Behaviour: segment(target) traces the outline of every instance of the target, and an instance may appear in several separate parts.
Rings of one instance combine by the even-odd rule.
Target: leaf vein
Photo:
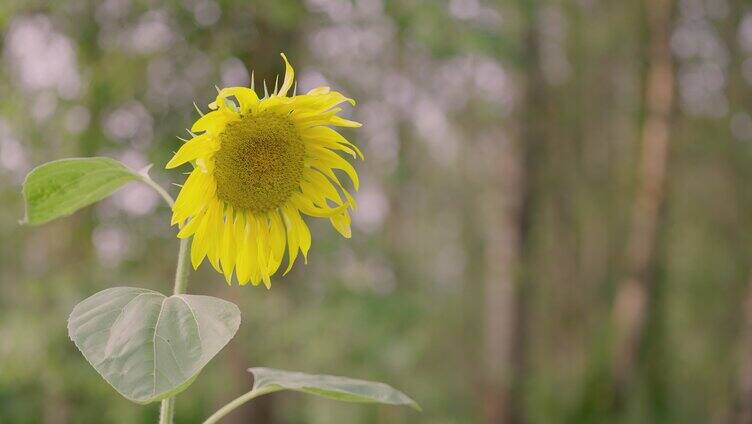
[[[157,365],[156,344],[157,330],[162,314],[164,310],[165,302],[169,299],[165,297],[160,306],[160,310],[155,324],[154,331],[154,336],[152,337],[153,351],[153,387],[152,396],[156,395],[156,381]]]
[[[182,295],[176,295],[175,297],[179,298],[187,306],[193,317],[195,322],[196,322],[197,333],[202,350],[202,357],[203,355],[203,348],[204,346],[203,341],[201,335],[200,326],[196,315],[193,309],[188,302],[184,299],[183,299]]]

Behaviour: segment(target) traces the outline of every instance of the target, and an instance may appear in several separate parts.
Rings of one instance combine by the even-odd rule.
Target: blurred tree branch
[[[752,359],[752,321],[752,273],[749,278],[747,291],[742,308],[742,323],[739,336],[739,362],[738,379],[737,383],[738,387],[737,402],[735,413],[735,422],[740,423],[748,423],[752,422]]]
[[[537,14],[539,5],[534,1],[522,1],[520,6],[525,18],[521,55],[523,85],[518,106],[519,126],[513,129],[511,137],[506,139],[499,133],[499,137],[489,139],[484,149],[496,159],[490,162],[490,185],[482,197],[485,227],[489,229],[485,242],[484,325],[483,365],[484,369],[484,417],[486,423],[524,422],[523,384],[527,360],[526,335],[528,312],[529,282],[524,278],[525,254],[529,250],[530,218],[534,204],[534,185],[542,158],[541,149],[545,140],[541,116],[545,103],[545,84],[540,65]]]
[[[619,282],[612,312],[615,333],[613,345],[611,369],[617,402],[628,391],[637,365],[639,348],[644,337],[653,280],[651,273],[654,269],[658,224],[665,197],[667,160],[671,128],[671,112],[674,99],[674,74],[669,43],[671,27],[672,0],[645,0],[645,11],[647,15],[649,32],[647,70],[644,100],[645,116],[641,134],[641,149],[638,174],[639,184],[633,209],[626,255],[626,276]]]

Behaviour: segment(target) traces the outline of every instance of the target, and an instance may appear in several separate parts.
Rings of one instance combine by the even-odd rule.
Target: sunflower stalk
[[[188,258],[189,236],[180,240],[173,290],[173,294],[177,295],[187,293],[187,288],[188,276],[190,271]],[[171,396],[161,401],[159,421],[158,424],[172,424],[174,419],[175,407],[175,396]],[[147,175],[148,167],[140,173],[142,176],[142,181],[154,189],[163,198],[171,209],[174,205],[174,201],[170,195]]]
[[[279,390],[273,387],[268,387],[260,390],[252,390],[243,395],[241,395],[218,410],[203,422],[203,424],[216,424],[221,419],[239,407],[255,398]]]
[[[95,370],[123,397],[140,405],[161,401],[158,424],[174,423],[176,395],[188,387],[207,363],[237,334],[242,316],[237,305],[219,298],[186,294],[190,265],[197,269],[205,257],[231,283],[234,274],[238,283],[271,286],[270,278],[279,268],[287,248],[289,254],[288,273],[300,251],[305,257],[311,244],[311,233],[301,214],[329,219],[337,231],[347,238],[351,237],[349,209],[355,209],[355,200],[335,174],[335,169],[347,173],[357,191],[358,177],[354,167],[336,152],[364,158],[357,148],[329,126],[358,127],[358,123],[337,116],[339,103],[354,101],[323,86],[298,96],[292,67],[282,53],[286,70],[282,85],[276,78],[273,93],[260,100],[253,88],[223,87],[205,115],[196,107],[201,116],[188,132],[190,136],[167,165],[168,170],[190,162],[195,167],[181,187],[177,203],[167,191],[148,176],[151,165],[136,171],[108,157],[67,158],[40,165],[28,174],[22,189],[27,208],[22,224],[38,225],[64,217],[109,196],[125,185],[136,181],[150,186],[172,210],[172,225],[178,224],[180,241],[172,296],[140,287],[113,287],[97,292],[75,305],[68,319],[68,336]],[[258,367],[248,369],[254,376],[252,389],[215,412],[205,423],[213,424],[254,398],[284,389],[342,401],[410,406],[419,411],[420,407],[403,393],[384,383]],[[238,167],[238,158],[253,158],[252,164],[242,160]],[[286,95],[293,88],[293,97]]]
[[[179,250],[174,283],[173,294],[183,294],[187,292],[187,284],[189,272],[188,249],[188,244],[189,238],[184,238],[180,240]],[[171,396],[161,401],[159,424],[172,424],[175,411],[175,397]]]

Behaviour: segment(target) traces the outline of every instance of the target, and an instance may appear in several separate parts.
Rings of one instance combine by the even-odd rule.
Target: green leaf
[[[160,293],[146,289],[126,287],[116,287],[101,291],[76,305],[69,319],[68,326],[69,335],[91,365],[101,374],[104,379],[126,398],[136,403],[147,403],[157,401],[173,395],[187,388],[206,364],[226,345],[236,332],[240,323],[240,313],[236,305],[214,297],[193,295],[175,295],[167,297]]]
[[[283,390],[291,390],[315,395],[331,399],[342,401],[364,403],[377,403],[395,405],[407,405],[421,412],[420,406],[412,399],[402,392],[386,384],[382,383],[328,375],[321,375],[301,373],[261,367],[248,369],[254,376],[254,383],[252,391],[267,393]]]
[[[26,205],[26,213],[23,222],[33,225],[39,225],[60,217],[67,216],[84,207],[94,203],[108,196],[129,182],[141,179],[141,175],[129,169],[114,159],[102,157],[76,158],[64,159],[46,163],[32,170],[27,176],[23,186],[23,193]]]

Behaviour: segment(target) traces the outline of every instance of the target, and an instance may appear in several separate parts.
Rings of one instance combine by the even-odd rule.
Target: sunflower
[[[311,242],[311,233],[302,215],[327,218],[338,232],[347,239],[351,236],[350,213],[356,206],[355,200],[340,180],[336,171],[344,171],[357,191],[359,183],[358,176],[353,166],[336,152],[342,152],[363,160],[360,150],[331,127],[358,127],[362,125],[336,115],[343,109],[336,106],[346,102],[355,105],[353,100],[327,87],[318,87],[303,95],[287,95],[293,85],[294,71],[284,54],[285,74],[282,84],[269,94],[264,83],[264,97],[260,99],[253,87],[230,87],[219,90],[215,101],[209,104],[210,111],[199,118],[189,131],[192,137],[183,144],[166,166],[169,170],[190,161],[193,168],[182,187],[173,208],[172,225],[180,225],[179,238],[193,237],[191,244],[191,263],[197,269],[206,256],[214,268],[230,283],[234,272],[240,285],[262,283],[270,287],[270,278],[279,268],[287,249],[288,262],[285,274],[290,271],[300,250],[306,261]]]

